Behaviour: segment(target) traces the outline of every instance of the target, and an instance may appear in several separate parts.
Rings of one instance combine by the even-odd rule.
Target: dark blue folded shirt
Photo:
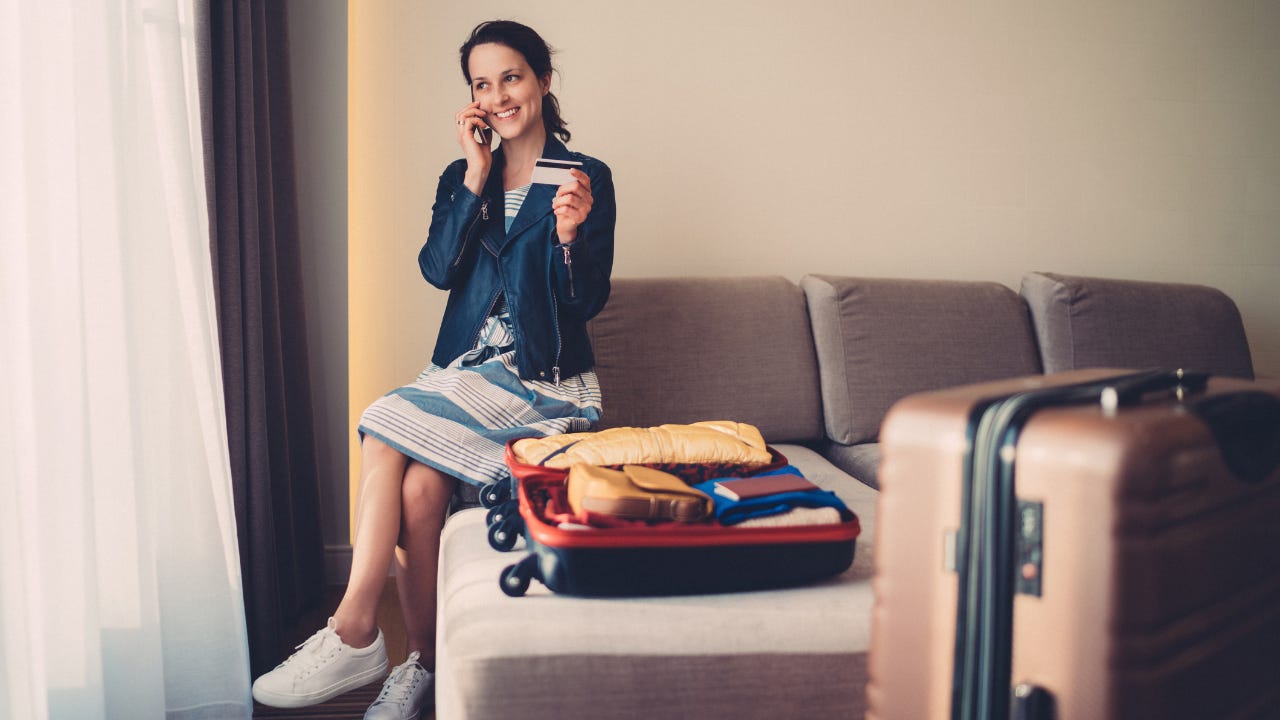
[[[844,517],[849,513],[846,505],[831,491],[815,490],[781,493],[736,501],[715,493],[715,483],[736,478],[722,477],[705,481],[691,486],[714,498],[714,516],[722,525],[732,525],[751,518],[780,514],[798,507],[812,508],[833,507],[839,510]],[[794,466],[788,465],[778,469],[751,476],[757,477],[786,474],[802,475]]]

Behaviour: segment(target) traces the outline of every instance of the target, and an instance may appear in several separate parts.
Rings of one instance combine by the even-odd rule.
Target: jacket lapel
[[[506,237],[511,238],[516,236],[526,229],[536,224],[552,211],[551,205],[558,188],[552,185],[534,184],[530,189]],[[549,135],[541,157],[566,160],[572,159],[565,145],[553,136]]]

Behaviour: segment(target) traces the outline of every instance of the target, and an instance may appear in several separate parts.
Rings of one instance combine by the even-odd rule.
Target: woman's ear
[[[551,72],[547,72],[540,80],[541,89],[544,96],[549,93],[552,74]]]

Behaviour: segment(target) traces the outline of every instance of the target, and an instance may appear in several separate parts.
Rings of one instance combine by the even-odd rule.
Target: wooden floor
[[[325,703],[311,707],[294,709],[281,709],[268,707],[255,702],[253,718],[276,718],[328,720],[362,718],[366,709],[376,698],[381,689],[381,680],[339,696]],[[404,628],[393,578],[389,578],[379,601],[378,623],[383,632],[387,650],[389,663],[392,667],[403,662],[407,654]],[[332,588],[327,594],[323,607],[301,623],[302,628],[286,647],[291,648],[307,639],[314,632],[324,626],[328,618],[336,608],[341,597],[342,588]],[[434,720],[434,713],[429,712],[422,715],[422,720]]]

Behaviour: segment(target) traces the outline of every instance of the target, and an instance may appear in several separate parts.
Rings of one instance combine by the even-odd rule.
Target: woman
[[[254,682],[254,697],[265,704],[292,707],[315,704],[381,677],[388,665],[382,635],[375,622],[376,606],[394,550],[398,593],[408,638],[408,659],[391,672],[365,718],[415,718],[433,699],[437,556],[446,510],[461,481],[476,486],[507,479],[502,446],[512,438],[588,430],[599,418],[601,400],[585,323],[603,307],[609,295],[615,211],[611,174],[605,163],[564,148],[570,136],[551,90],[551,50],[535,31],[516,22],[480,23],[460,50],[462,70],[474,99],[454,116],[454,129],[464,157],[448,166],[440,177],[428,238],[418,257],[426,281],[450,293],[430,366],[411,384],[393,391],[365,410],[359,427],[363,456],[350,579],[342,601],[327,626],[308,639],[292,657]],[[582,163],[562,185],[530,184],[535,162],[539,157]]]

